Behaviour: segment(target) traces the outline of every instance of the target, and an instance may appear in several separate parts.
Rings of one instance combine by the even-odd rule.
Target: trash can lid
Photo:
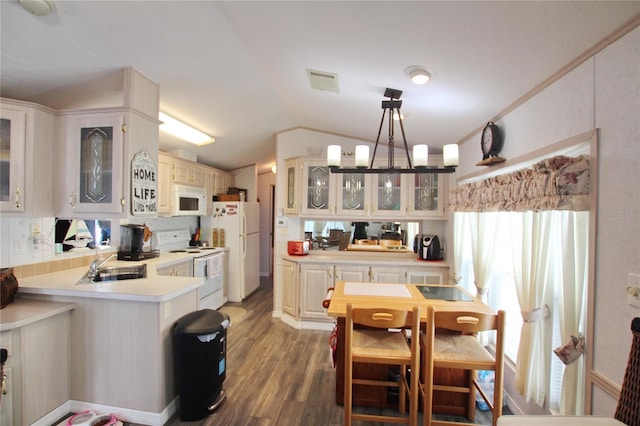
[[[178,320],[174,326],[174,334],[187,335],[206,335],[220,331],[227,328],[230,324],[229,317],[227,314],[215,310],[207,309],[202,309],[204,310],[195,311],[185,315]]]

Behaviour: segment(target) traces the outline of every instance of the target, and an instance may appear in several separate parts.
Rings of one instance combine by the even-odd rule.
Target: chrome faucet
[[[90,264],[88,274],[87,272],[87,277],[89,280],[93,280],[97,275],[98,269],[100,268],[109,261],[115,257],[117,257],[117,254],[113,254],[108,257],[104,259],[100,258],[96,255],[96,259]]]

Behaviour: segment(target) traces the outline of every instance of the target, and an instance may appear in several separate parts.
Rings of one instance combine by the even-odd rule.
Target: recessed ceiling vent
[[[338,76],[334,73],[325,72],[321,71],[306,69],[307,74],[312,88],[318,90],[325,91],[329,91],[339,93]]]

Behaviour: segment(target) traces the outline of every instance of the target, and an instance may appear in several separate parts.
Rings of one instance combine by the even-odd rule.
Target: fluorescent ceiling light
[[[159,114],[159,119],[162,123],[159,128],[165,132],[196,145],[206,145],[215,142],[214,138],[177,120],[161,112]]]

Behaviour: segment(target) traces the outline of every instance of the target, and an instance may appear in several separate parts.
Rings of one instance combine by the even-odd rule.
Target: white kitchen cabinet
[[[348,217],[361,218],[364,216],[370,216],[372,212],[371,199],[371,191],[373,179],[372,175],[361,173],[346,173],[339,174],[337,179],[338,183],[337,199],[336,203],[337,207],[337,216],[342,217]]]
[[[297,317],[298,281],[298,264],[286,260],[282,260],[282,271],[283,289],[282,306],[283,312],[293,317]]]
[[[158,157],[158,216],[169,216],[171,213],[172,202],[171,193],[171,186],[173,178],[172,169],[173,164],[172,162],[172,158],[164,153],[159,152]]]
[[[215,189],[215,174],[214,169],[206,168],[204,172],[205,187],[206,197],[206,209],[207,215],[213,215],[213,196],[216,194]]]
[[[414,269],[406,269],[406,282],[412,284],[448,284],[448,268],[426,268]]]
[[[300,318],[327,320],[329,319],[325,308],[323,308],[322,303],[329,289],[334,286],[334,266],[327,264],[303,264],[300,268],[301,279],[300,286]]]
[[[196,163],[187,160],[183,160],[178,158],[173,158],[173,179],[174,183],[183,184],[201,188],[205,188],[205,172],[204,168]]]
[[[377,266],[370,266],[370,274],[371,282],[384,283],[405,283],[406,267],[381,266]]]
[[[7,99],[0,99],[0,131],[2,144],[0,144],[0,211],[5,216],[19,215],[42,216],[53,216],[53,179],[51,179],[52,161],[54,150],[53,136],[54,130],[54,111],[35,104]]]
[[[370,267],[362,265],[356,264],[351,265],[347,264],[335,264],[335,281],[364,282],[370,282]]]
[[[407,216],[413,218],[421,218],[425,219],[434,218],[446,218],[447,189],[447,174],[442,174],[423,173],[421,174],[410,174],[405,176],[408,178],[406,183],[408,204],[407,207]],[[433,161],[441,164],[441,157],[434,157]]]
[[[393,173],[372,174],[372,192],[371,194],[372,216],[378,216],[388,218],[399,217],[403,218],[407,216],[407,199],[406,182],[409,175]]]
[[[78,113],[59,117],[59,127],[57,157],[56,163],[66,165],[55,169],[59,174],[56,196],[56,212],[57,216],[72,217],[100,214],[121,217],[126,215],[126,207],[125,173],[129,172],[125,165],[125,133],[127,129],[127,113],[121,110],[112,112]]]
[[[19,325],[0,334],[0,347],[6,348],[9,354],[5,369],[6,380],[5,387],[7,393],[2,395],[1,425],[10,425],[32,424],[46,415],[64,405],[70,398],[70,311],[74,305],[33,301],[25,301],[19,299],[3,310],[3,321]],[[34,320],[24,317],[24,312],[30,312]],[[22,308],[22,312],[17,311]]]
[[[175,263],[165,266],[158,266],[156,269],[158,275],[171,276],[188,277],[193,276],[193,270],[192,263],[193,263],[191,259],[188,259]]]
[[[214,168],[215,186],[215,194],[226,194],[229,187],[232,187],[234,183],[234,177],[231,173],[215,169]]]
[[[300,169],[301,165],[298,159],[289,159],[285,161],[285,176],[286,180],[285,187],[286,191],[285,214],[297,215],[300,211],[299,195],[300,175]]]
[[[315,216],[327,217],[335,215],[337,207],[336,205],[337,181],[338,174],[332,174],[325,161],[317,160],[308,160],[302,162],[301,172],[302,174],[300,182],[301,184],[301,215],[310,217]]]

